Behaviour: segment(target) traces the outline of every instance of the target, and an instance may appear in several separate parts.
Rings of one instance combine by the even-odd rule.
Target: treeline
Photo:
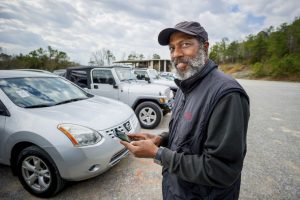
[[[48,46],[47,49],[40,48],[32,51],[29,54],[25,55],[21,54],[17,55],[9,55],[2,52],[2,48],[0,46],[0,69],[23,69],[27,68],[34,69],[41,69],[51,71],[68,67],[76,65],[78,65],[77,63],[69,61],[69,58],[65,52],[54,49],[50,46]]]
[[[219,64],[238,63],[250,65],[255,76],[269,76],[278,77],[290,75],[295,76],[300,76],[300,18],[298,17],[290,24],[285,23],[276,29],[272,26],[267,29],[262,31],[255,35],[250,35],[242,42],[237,41],[229,42],[228,38],[223,38],[221,42],[219,42],[212,46],[210,53],[210,58],[214,60]]]

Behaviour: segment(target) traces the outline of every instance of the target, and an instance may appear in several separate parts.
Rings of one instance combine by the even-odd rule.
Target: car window
[[[116,68],[115,70],[120,81],[132,80],[136,80],[136,78],[132,69],[128,68]]]
[[[5,106],[0,99],[0,115],[5,116],[9,116],[9,113]]]
[[[33,77],[29,78],[14,78],[0,79],[0,87],[5,94],[9,97],[12,102],[21,107],[33,107],[38,105],[49,106],[55,105],[65,101],[77,99],[84,99],[89,97],[90,95],[81,89],[72,84],[68,81],[62,78],[58,77]]]
[[[145,80],[145,78],[149,78],[149,77],[146,71],[134,71],[134,75],[135,74],[137,79],[140,80]]]
[[[71,70],[70,76],[70,80],[79,86],[83,88],[87,88],[88,86],[87,77],[88,77],[87,75],[87,71],[83,70]]]
[[[152,69],[150,69],[149,72],[149,76],[154,79],[159,79],[160,78],[158,72],[156,70]]]
[[[112,84],[114,83],[114,79],[111,71],[109,70],[93,70],[92,75],[92,77],[93,83],[100,84]]]

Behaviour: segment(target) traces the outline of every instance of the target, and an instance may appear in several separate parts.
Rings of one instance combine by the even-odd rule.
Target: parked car
[[[144,80],[150,82],[148,83],[153,83],[170,87],[170,88],[174,93],[174,95],[177,91],[178,87],[173,80],[166,79],[161,77],[155,69],[143,68],[135,68],[134,70],[134,74],[135,74],[137,79],[140,80]]]
[[[173,97],[173,93],[169,87],[155,84],[149,84],[146,82],[138,82],[130,67],[118,66],[102,67],[88,66],[90,67],[82,66],[80,67],[76,67],[68,68],[66,72],[66,78],[93,94],[103,96],[121,101],[130,106],[135,112],[142,127],[145,128],[152,129],[158,126],[162,119],[163,115],[171,111],[169,102]]]
[[[39,72],[43,73],[52,74],[50,71],[38,69],[19,69],[17,70],[24,71],[28,71],[35,72]]]
[[[175,74],[176,73],[168,72],[161,72],[160,75],[160,77],[173,81],[177,78]]]
[[[87,179],[99,175],[117,163],[129,153],[119,142],[116,133],[128,134],[140,131],[140,125],[132,109],[123,103],[111,99],[90,94],[64,78],[57,75],[37,72],[14,70],[0,70],[0,163],[11,166],[13,173],[17,175],[24,188],[34,195],[41,197],[49,197],[54,195],[62,189],[67,181],[77,181]]]

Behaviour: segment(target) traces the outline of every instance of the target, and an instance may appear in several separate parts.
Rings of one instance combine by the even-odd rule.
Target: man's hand
[[[155,145],[159,147],[160,146],[162,141],[162,137],[160,136],[147,133],[137,133],[135,134],[130,134],[128,135],[130,139],[135,140],[133,141],[147,140],[151,140]]]
[[[146,140],[133,141],[129,143],[124,141],[120,141],[120,143],[124,145],[130,152],[132,152],[135,157],[146,158],[154,158],[157,152],[158,148],[153,142],[151,139],[144,139]]]

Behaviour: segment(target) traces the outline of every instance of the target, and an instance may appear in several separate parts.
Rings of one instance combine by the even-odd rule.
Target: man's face
[[[194,37],[184,33],[180,32],[176,32],[171,35],[169,43],[169,47],[171,56],[171,61],[177,72],[177,77],[182,80],[184,80],[190,77],[196,73],[201,70],[205,63],[207,58],[205,50],[207,47],[202,44]]]

